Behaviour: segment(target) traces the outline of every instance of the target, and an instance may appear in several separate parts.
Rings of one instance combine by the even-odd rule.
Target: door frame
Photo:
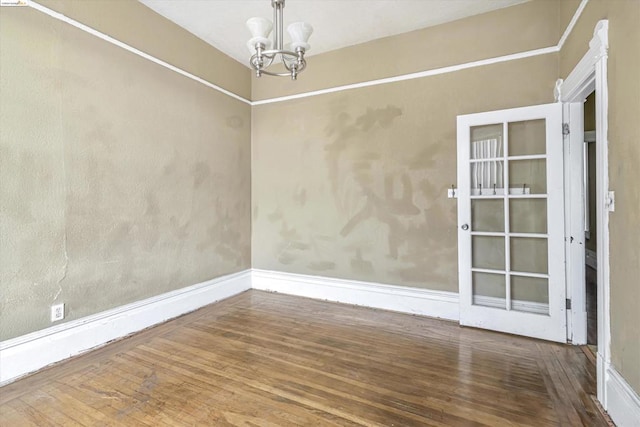
[[[597,397],[605,409],[609,408],[606,383],[610,376],[610,276],[609,253],[609,212],[613,210],[613,202],[609,190],[608,139],[608,88],[607,79],[608,41],[608,20],[602,20],[597,23],[587,52],[563,82],[560,78],[556,85],[556,100],[565,103],[584,102],[587,96],[595,90],[596,94],[596,214],[597,228],[597,314],[598,318],[597,361]],[[572,265],[569,270],[573,273],[568,277],[567,292],[578,300],[585,301],[584,275],[579,273],[580,269]],[[586,339],[586,319],[583,320],[578,310],[572,310],[569,325],[569,335],[578,338],[573,344],[582,344]],[[579,260],[584,263],[584,245],[571,244],[568,250],[573,255],[567,258],[567,262],[573,263]],[[584,201],[580,198],[579,203],[574,196],[570,202],[572,212],[582,212]],[[570,138],[571,143],[578,139],[582,145],[583,134]],[[582,168],[567,158],[569,168]],[[567,217],[569,230],[576,216]]]

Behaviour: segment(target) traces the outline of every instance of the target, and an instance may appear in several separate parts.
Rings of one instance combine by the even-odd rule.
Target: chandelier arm
[[[272,64],[274,59],[272,58],[268,58],[267,57],[268,61],[264,61],[260,66],[257,65],[258,61],[257,57],[258,56],[254,55],[250,58],[250,63],[251,67],[255,70],[261,70],[268,67]]]
[[[283,55],[282,58],[282,62],[285,68],[290,71],[294,69],[295,68],[297,73],[302,72],[306,67],[306,61],[304,57],[300,57],[296,55],[294,58],[289,60],[291,62],[287,62],[287,61]]]
[[[288,72],[278,73],[265,70],[261,70],[261,73],[273,76],[286,77],[290,77],[292,73]]]
[[[272,50],[267,50],[269,51],[262,50],[262,45],[257,46],[256,53],[251,56],[249,62],[253,69],[258,70],[268,67],[272,64],[276,56],[276,53],[273,53]],[[262,64],[258,65],[261,60]]]
[[[265,70],[261,70],[261,74],[264,74],[274,76],[278,76],[285,77],[290,76],[290,73],[277,73]]]
[[[285,50],[269,49],[271,50],[263,50],[262,53],[263,56],[271,55],[275,56],[283,54],[289,56],[298,57],[298,55],[296,52]]]
[[[265,56],[264,51],[262,57],[267,59],[265,60],[263,64],[263,67],[270,67],[273,62],[276,56],[277,55],[266,55]]]
[[[267,72],[263,69],[270,66],[278,55],[280,55],[284,66],[289,72],[293,68],[292,65],[296,64],[297,72],[300,72],[306,68],[306,61],[304,58],[304,53],[299,54],[291,51],[270,49],[262,51],[262,57],[267,59],[259,69],[266,74],[272,74]],[[256,65],[257,58],[257,54],[255,54],[250,58],[250,62],[254,69],[258,69]],[[290,58],[291,63],[289,65],[286,58]],[[281,75],[277,73],[273,75]]]

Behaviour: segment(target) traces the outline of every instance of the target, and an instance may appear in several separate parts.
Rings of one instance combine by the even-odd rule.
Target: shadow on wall
[[[269,222],[280,227],[275,256],[280,264],[289,265],[299,261],[303,251],[312,250],[316,261],[308,262],[306,268],[312,272],[329,272],[339,270],[342,263],[350,272],[350,276],[360,280],[387,278],[398,284],[422,284],[435,281],[450,282],[450,275],[443,270],[440,275],[436,267],[425,273],[435,261],[447,259],[446,266],[450,271],[452,255],[455,260],[455,248],[443,248],[443,234],[449,233],[446,228],[447,218],[455,214],[455,204],[449,205],[436,201],[444,191],[432,170],[436,167],[438,157],[443,155],[444,141],[436,143],[425,143],[426,135],[413,125],[413,136],[407,137],[402,108],[393,105],[377,108],[369,108],[362,114],[354,117],[338,105],[332,105],[333,113],[324,129],[324,152],[327,181],[338,220],[332,224],[333,230],[309,230],[304,236],[286,220],[282,210],[278,208],[268,216]],[[292,196],[295,208],[308,211],[304,216],[308,218],[314,216],[313,207],[307,207],[307,202],[315,196],[306,190],[308,182],[305,177],[301,177]]]

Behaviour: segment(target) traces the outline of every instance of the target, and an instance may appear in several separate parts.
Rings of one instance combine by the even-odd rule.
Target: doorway
[[[595,357],[597,353],[598,335],[598,276],[597,272],[598,266],[598,235],[596,215],[596,96],[595,90],[587,98],[584,103],[584,186],[585,216],[584,220],[585,256],[585,286],[587,321],[587,344]]]
[[[595,90],[595,130],[597,143],[593,144],[595,148],[595,208],[597,229],[595,233],[597,265],[596,273],[597,303],[597,353],[596,357],[598,398],[605,410],[608,409],[608,380],[611,376],[610,367],[610,317],[609,236],[608,226],[610,213],[615,209],[613,192],[609,191],[608,142],[607,136],[608,120],[607,60],[608,44],[608,20],[602,20],[597,23],[587,51],[581,60],[566,78],[557,82],[556,90],[557,100],[566,104],[569,110],[576,106],[582,111],[584,102]],[[570,316],[571,320],[570,326],[573,344],[585,344],[587,340],[586,302],[585,245],[569,243],[567,251],[571,254],[568,264],[570,271],[568,285],[577,310],[571,310]],[[581,147],[568,162],[575,167],[569,169],[578,172],[567,177],[574,189],[569,203],[576,214],[569,217],[568,224],[573,236],[584,236],[584,216],[577,213],[585,210],[585,205],[580,188],[584,185],[583,161],[584,145],[583,112],[580,111],[580,132],[569,132],[570,147]]]
[[[587,321],[587,344],[594,357],[597,353],[597,238],[598,234],[596,216],[596,133],[596,94],[594,90],[586,99],[584,103],[584,167],[585,239],[585,286]]]

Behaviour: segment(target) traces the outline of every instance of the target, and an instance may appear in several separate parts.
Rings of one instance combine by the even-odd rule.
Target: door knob
[[[464,224],[461,226],[462,230],[466,230],[465,231],[469,229],[469,225],[468,224]]]

